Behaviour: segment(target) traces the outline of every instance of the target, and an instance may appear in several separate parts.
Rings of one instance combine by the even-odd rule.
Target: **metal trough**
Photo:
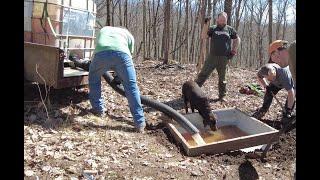
[[[270,142],[271,138],[275,137],[273,143],[279,139],[279,131],[268,125],[246,114],[235,108],[230,108],[228,109],[214,110],[218,117],[217,126],[222,129],[227,126],[232,126],[240,129],[243,133],[240,137],[236,137],[235,133],[231,132],[234,136],[226,137],[220,140],[218,138],[217,141],[211,142],[201,146],[190,143],[186,138],[185,134],[188,133],[185,129],[178,124],[174,122],[168,122],[167,126],[177,142],[182,144],[187,155],[190,156],[195,156],[203,154],[214,154],[223,153],[266,144]],[[192,113],[190,114],[186,114],[185,117],[202,132],[206,131],[203,125],[202,121],[202,117],[197,113]]]

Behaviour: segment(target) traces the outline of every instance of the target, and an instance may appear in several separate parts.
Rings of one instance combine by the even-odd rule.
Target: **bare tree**
[[[176,29],[176,33],[175,37],[176,36],[175,40],[174,47],[173,59],[176,59],[176,54],[177,54],[175,50],[176,50],[178,45],[178,40],[180,37],[180,26],[182,11],[182,5],[181,1],[177,1],[179,2],[178,12],[178,16],[177,18],[178,20]],[[181,42],[181,41],[179,42],[180,44]]]
[[[272,42],[272,30],[273,20],[272,5],[272,0],[268,0],[269,10],[269,19],[268,30],[269,40],[269,44],[273,43]]]
[[[97,10],[96,30],[106,25],[119,25],[126,26],[134,36],[136,41],[135,52],[134,57],[144,56],[145,59],[164,59],[166,49],[168,59],[172,58],[182,63],[198,63],[206,54],[209,49],[210,44],[207,39],[202,39],[200,34],[205,34],[203,22],[204,17],[211,16],[212,18],[211,23],[215,23],[216,11],[232,11],[228,13],[230,23],[234,26],[242,40],[236,63],[232,66],[241,66],[255,68],[266,62],[266,58],[267,53],[266,48],[272,40],[281,38],[290,41],[295,40],[295,10],[290,7],[295,7],[295,0],[273,0],[275,1],[265,0],[180,0],[170,1],[170,12],[166,7],[169,2],[162,0],[143,0],[138,1],[120,0],[96,0]],[[293,20],[288,14],[293,10]],[[273,6],[273,13],[270,12]],[[273,16],[273,20],[269,17]]]
[[[195,11],[197,15],[195,18],[195,20],[193,24],[191,41],[192,45],[189,47],[191,48],[190,51],[192,59],[192,62],[195,62],[196,53],[195,52],[195,36],[197,28],[196,28],[198,23],[199,15],[200,17],[201,2],[198,1],[198,6],[196,7],[198,7]]]
[[[206,25],[205,22],[205,16],[207,4],[207,0],[202,0],[201,3],[200,17],[201,27],[200,44],[200,49],[198,61],[197,66],[197,71],[198,73],[201,69],[204,62],[205,57],[206,53],[206,32],[208,31],[208,27],[209,21]]]
[[[282,39],[285,39],[286,30],[287,26],[287,14],[288,0],[284,0],[283,3],[282,13],[283,19],[283,28]]]
[[[122,26],[122,19],[121,6],[121,0],[119,0],[118,6],[119,8],[119,25]]]
[[[264,50],[263,42],[264,26],[265,23],[262,22],[264,13],[268,4],[268,1],[258,0],[259,1],[254,3],[257,7],[252,8],[254,9],[250,9],[254,14],[254,18],[253,18],[256,23],[257,27],[257,32],[256,36],[258,39],[257,43],[258,51],[258,57],[260,62],[259,66],[262,66],[264,62],[263,54]],[[265,19],[267,19],[266,17]]]
[[[185,45],[186,53],[185,62],[188,63],[189,63],[189,0],[186,0],[185,2],[185,6],[186,12],[185,10],[186,17],[185,22],[186,38],[185,36],[186,40],[186,47]]]
[[[127,6],[128,8],[128,0],[125,0],[124,7],[124,26],[127,27],[128,27],[128,13],[127,8],[128,10]]]
[[[231,23],[232,9],[232,0],[225,0],[224,3],[224,10],[227,14],[228,15],[227,24],[230,25]]]
[[[110,0],[106,0],[107,15],[106,22],[106,26],[110,26],[111,25],[110,20]]]
[[[238,31],[241,17],[243,12],[243,10],[245,6],[243,4],[242,8],[242,12],[241,10],[241,6],[242,0],[238,0],[238,2],[235,14],[235,23],[236,21],[235,26],[236,31]],[[246,0],[244,0],[244,4],[246,4]]]
[[[166,64],[168,64],[169,49],[170,45],[169,43],[170,33],[170,16],[171,4],[171,0],[165,0],[165,7],[164,22],[164,59],[163,63]]]
[[[143,0],[143,34],[142,32],[143,38],[143,60],[145,60],[146,56],[146,0]]]

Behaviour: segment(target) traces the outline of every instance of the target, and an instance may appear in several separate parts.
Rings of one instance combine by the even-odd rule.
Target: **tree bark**
[[[268,30],[269,40],[269,44],[273,43],[272,42],[272,31],[273,19],[272,4],[272,0],[268,0],[269,8],[269,21]]]
[[[199,36],[200,42],[200,48],[197,66],[197,72],[200,72],[201,69],[205,59],[206,51],[206,33],[208,30],[208,26],[209,22],[208,21],[206,25],[204,21],[205,20],[205,16],[206,10],[207,0],[201,0],[201,4],[202,4],[200,13],[201,31]]]
[[[186,55],[187,56],[183,59],[185,60],[184,63],[189,63],[189,0],[186,0],[185,5],[186,12],[185,10],[186,17],[185,24],[186,28],[185,26],[186,32],[186,45],[185,47],[187,48],[185,48],[187,52],[185,53]]]
[[[143,0],[143,34],[142,32],[143,38],[143,60],[145,60],[146,56],[146,0]]]
[[[128,0],[125,0],[124,9],[124,26],[127,27],[128,27],[128,13],[127,8],[128,10],[127,6],[128,8]]]
[[[170,33],[170,14],[171,4],[171,0],[165,0],[165,17],[164,22],[165,20],[164,27],[164,59],[163,64],[168,64],[169,49],[170,45],[169,43]]]
[[[119,5],[118,3],[119,11],[119,25],[122,26],[123,26],[122,21],[122,17],[121,4],[121,0],[119,0]]]
[[[106,0],[107,15],[106,22],[106,26],[110,26],[111,25],[110,20],[110,0]]]
[[[231,15],[232,11],[232,0],[225,0],[224,3],[225,1],[224,6],[224,12],[226,12],[228,16],[227,20],[227,24],[230,25],[231,25],[231,19],[232,13]]]

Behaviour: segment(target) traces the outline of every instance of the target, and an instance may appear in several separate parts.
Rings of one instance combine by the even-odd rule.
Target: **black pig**
[[[182,95],[184,100],[186,113],[188,113],[188,103],[190,103],[191,109],[193,113],[196,108],[202,117],[204,126],[210,126],[211,130],[216,131],[217,129],[216,125],[217,117],[214,113],[212,113],[208,99],[204,92],[201,89],[198,85],[198,84],[193,81],[188,81],[183,84],[182,89]]]

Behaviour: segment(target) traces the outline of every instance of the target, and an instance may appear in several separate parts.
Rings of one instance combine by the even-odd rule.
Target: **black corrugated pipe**
[[[153,108],[162,112],[176,121],[184,128],[189,132],[191,133],[193,138],[199,146],[200,145],[204,145],[205,143],[203,139],[200,135],[200,133],[198,129],[186,118],[178,112],[169,106],[163,103],[153,100],[141,95],[140,97],[141,99],[141,103],[145,105]],[[110,86],[117,92],[123,96],[125,96],[125,92],[123,88],[123,86],[121,86],[120,80],[115,79],[109,72],[107,72],[102,75],[103,77]],[[81,62],[71,57],[70,60],[72,60],[74,64],[73,66],[76,66],[81,68],[85,70],[85,71],[89,71],[90,60]]]
[[[193,124],[189,122],[190,121],[178,112],[169,106],[163,103],[159,102],[155,100],[150,99],[142,95],[140,96],[141,100],[141,103],[145,105],[153,108],[162,112],[168,116],[172,118],[176,121],[184,128],[188,131],[193,134],[199,133],[199,131]],[[110,86],[117,92],[123,96],[125,96],[125,93],[122,85],[114,82],[114,77],[108,72],[107,72],[103,74],[103,77]]]

